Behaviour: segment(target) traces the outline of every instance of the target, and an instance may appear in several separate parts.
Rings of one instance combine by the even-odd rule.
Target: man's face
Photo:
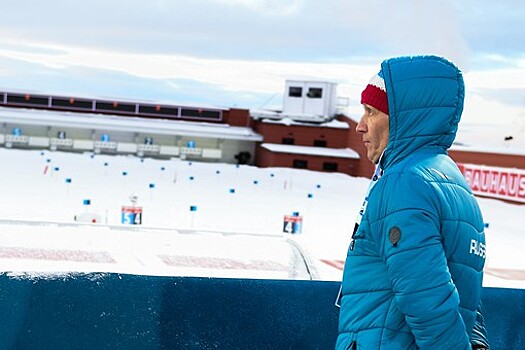
[[[362,138],[366,148],[367,148],[367,158],[375,164],[379,161],[380,156],[387,145],[389,134],[389,119],[388,115],[367,104],[363,104],[364,109],[364,113],[356,127],[356,131],[362,134]]]

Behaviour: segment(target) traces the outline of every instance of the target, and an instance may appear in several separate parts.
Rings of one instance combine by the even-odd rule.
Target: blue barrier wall
[[[7,349],[333,349],[337,332],[338,309],[333,306],[339,285],[334,282],[225,279],[139,276],[114,274],[89,274],[59,279],[17,279],[0,274],[0,349]],[[485,288],[483,296],[487,326],[493,349],[525,349],[525,290]]]

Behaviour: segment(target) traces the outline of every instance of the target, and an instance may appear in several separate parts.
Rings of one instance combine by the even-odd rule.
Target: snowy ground
[[[49,274],[79,272],[115,272],[154,275],[174,275],[267,278],[312,278],[328,280],[340,280],[350,234],[357,211],[368,183],[367,179],[343,175],[282,168],[259,169],[255,167],[185,161],[177,159],[163,161],[146,158],[39,151],[1,149],[0,200],[0,271],[12,274]],[[521,251],[525,244],[525,206],[508,204],[501,201],[479,198],[488,227],[486,232],[488,251],[485,279],[485,286],[525,288],[525,258]],[[121,207],[131,205],[131,196],[138,197],[137,205],[143,208],[142,225],[121,224]],[[303,218],[302,234],[283,233],[283,217],[297,211]],[[77,219],[96,219],[97,223],[78,222]]]

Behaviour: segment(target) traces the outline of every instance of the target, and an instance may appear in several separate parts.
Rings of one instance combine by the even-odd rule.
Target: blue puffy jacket
[[[447,153],[455,137],[463,107],[464,87],[461,73],[454,65],[442,58],[430,56],[396,58],[384,61],[381,67],[386,87],[389,106],[389,140],[380,164],[385,172],[370,192],[368,206],[347,256],[344,272],[337,349],[391,350],[428,349],[470,349],[470,341],[482,290],[482,272],[485,260],[485,243],[483,219],[477,202],[463,176]]]

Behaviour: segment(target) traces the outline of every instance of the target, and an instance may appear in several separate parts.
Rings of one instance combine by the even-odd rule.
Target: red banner
[[[512,168],[493,167],[473,164],[457,164],[472,190],[475,194],[517,202],[521,203],[525,203],[525,170]]]

